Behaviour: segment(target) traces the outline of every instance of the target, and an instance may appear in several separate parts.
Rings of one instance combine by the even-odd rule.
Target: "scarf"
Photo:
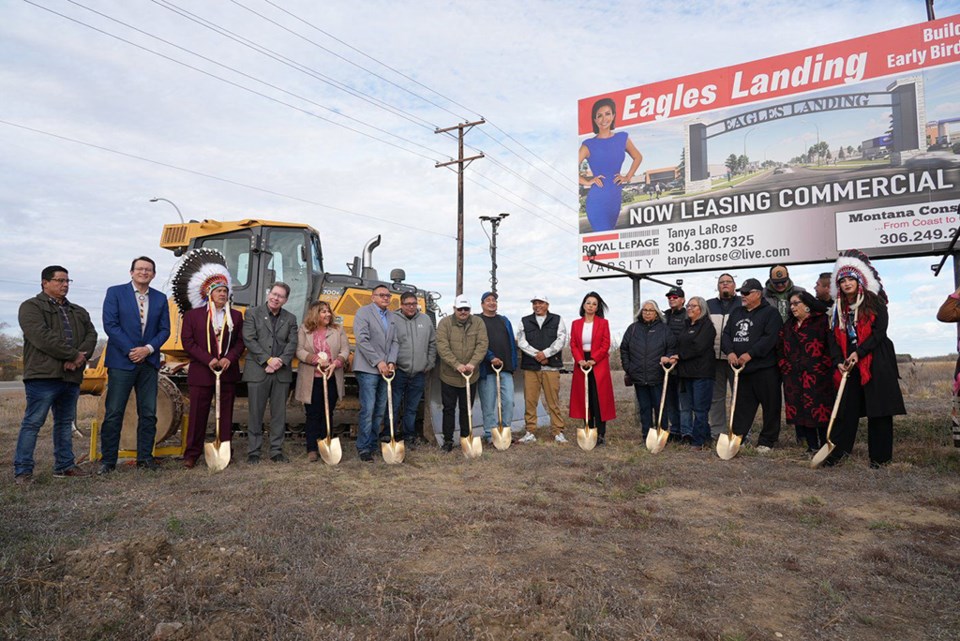
[[[856,302],[848,306],[840,301],[834,306],[833,321],[833,328],[834,336],[841,349],[844,359],[848,358],[848,340],[846,324],[847,312],[852,309],[854,313],[854,325],[858,345],[862,345],[872,334],[872,324],[874,317],[873,313],[858,314],[858,308],[863,300],[862,292]],[[861,385],[866,385],[871,379],[872,354],[867,354],[858,360],[857,366],[860,372]],[[839,371],[835,369],[834,376],[835,386],[839,386],[841,375]]]
[[[323,354],[327,355],[327,363],[332,359],[332,353],[326,338],[326,327],[318,327],[312,334],[314,350],[318,355]],[[319,367],[315,369],[315,377],[322,377],[323,375]]]

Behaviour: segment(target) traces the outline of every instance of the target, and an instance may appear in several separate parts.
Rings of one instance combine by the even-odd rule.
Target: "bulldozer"
[[[344,327],[351,345],[351,365],[355,343],[353,323],[357,310],[369,302],[373,287],[385,285],[392,294],[389,309],[397,311],[401,294],[407,291],[416,293],[419,308],[436,322],[438,293],[424,291],[404,282],[406,275],[402,269],[391,270],[389,281],[382,281],[372,263],[372,254],[381,241],[379,235],[367,242],[360,255],[347,264],[348,273],[338,274],[325,271],[320,235],[314,228],[304,224],[251,219],[236,221],[207,220],[164,225],[160,246],[180,257],[189,250],[199,248],[215,249],[224,256],[233,281],[232,306],[241,311],[264,303],[272,283],[282,280],[292,288],[285,307],[301,322],[310,303],[318,299],[328,302],[338,323]],[[181,341],[182,317],[176,303],[169,299],[171,335],[161,349],[163,362],[158,383],[156,456],[182,454],[188,401],[186,375],[189,359]],[[346,373],[347,393],[337,406],[333,421],[340,429],[355,428],[359,406],[355,380],[348,364]],[[97,421],[102,421],[107,375],[102,356],[85,370],[81,393],[102,396]],[[127,406],[121,434],[120,457],[136,456],[136,400],[131,396]],[[91,438],[91,459],[97,459],[98,438]],[[237,389],[238,398],[246,396],[245,384],[240,383]],[[243,420],[243,412],[234,415]]]

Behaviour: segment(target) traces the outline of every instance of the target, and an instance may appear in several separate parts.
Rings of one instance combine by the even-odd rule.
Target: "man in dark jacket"
[[[80,385],[87,360],[92,357],[97,341],[97,335],[87,310],[66,300],[70,281],[65,267],[55,265],[44,268],[41,274],[41,293],[21,304],[19,311],[19,322],[24,341],[23,348],[24,383],[26,406],[17,441],[14,465],[15,482],[20,486],[32,482],[34,465],[33,455],[39,431],[51,409],[53,413],[54,477],[73,477],[88,476],[75,463],[72,447],[72,428],[75,418]]]
[[[286,416],[286,403],[293,377],[292,362],[296,354],[298,335],[297,318],[289,311],[283,308],[290,294],[290,287],[285,283],[278,281],[271,285],[265,304],[247,309],[242,329],[243,341],[248,351],[241,379],[247,383],[248,395],[248,463],[259,464],[263,439],[263,419],[268,401],[270,406],[269,451],[270,459],[277,463],[290,462],[283,451]]]
[[[497,376],[492,367],[502,368],[499,379],[501,410],[500,414],[505,427],[511,427],[514,411],[514,383],[513,374],[518,365],[517,350],[512,324],[507,317],[498,314],[498,294],[494,292],[485,292],[481,297],[482,313],[476,316],[485,323],[488,339],[488,351],[480,366],[479,396],[482,409],[484,425],[484,436],[489,442],[492,436],[492,429],[497,426],[498,417],[497,406]]]
[[[730,314],[734,309],[741,306],[741,298],[736,293],[735,280],[730,273],[722,273],[717,281],[718,296],[707,301],[708,310],[716,331],[716,337],[714,347],[715,373],[712,402],[709,414],[709,422],[712,439],[716,439],[720,433],[726,431],[728,426],[727,405],[727,397],[728,389],[732,391],[733,373],[727,362],[727,356],[723,351],[721,345],[722,334],[729,320]]]
[[[724,331],[721,343],[722,350],[727,353],[728,362],[731,366],[744,367],[739,376],[739,384],[733,421],[733,433],[745,437],[749,431],[759,405],[763,412],[763,425],[758,441],[757,451],[761,453],[769,452],[779,439],[782,398],[775,349],[782,321],[776,309],[763,300],[761,282],[752,278],[746,280],[740,290],[742,297],[742,306],[733,310]]]
[[[426,374],[434,367],[437,358],[436,329],[431,318],[419,310],[416,293],[407,291],[400,296],[400,309],[395,314],[394,322],[397,328],[398,350],[396,364],[396,377],[392,384],[395,427],[396,432],[402,436],[408,448],[414,448],[421,442],[425,440],[416,427],[417,412],[425,389]]]
[[[792,295],[807,290],[793,284],[786,265],[776,265],[770,268],[769,276],[763,294],[764,300],[779,312],[782,322],[786,321],[790,315],[789,301]]]
[[[685,304],[685,291],[679,287],[673,287],[667,292],[668,308],[663,311],[664,321],[676,339],[684,328],[687,315]],[[681,437],[679,394],[679,384],[676,376],[671,376],[668,383],[664,412],[664,427],[669,424],[670,434],[670,439],[679,441]]]

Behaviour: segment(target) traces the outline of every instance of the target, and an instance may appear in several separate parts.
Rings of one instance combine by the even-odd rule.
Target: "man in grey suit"
[[[271,460],[278,463],[290,462],[282,450],[285,428],[285,416],[286,402],[293,376],[291,364],[296,352],[298,334],[296,317],[282,307],[287,301],[290,290],[289,285],[278,281],[272,285],[265,304],[248,309],[242,328],[244,343],[248,351],[244,365],[243,380],[247,383],[249,416],[248,421],[248,464],[259,464],[262,443],[263,419],[268,400],[271,414],[269,451]]]
[[[394,316],[388,310],[392,294],[386,286],[380,285],[373,289],[371,303],[360,308],[355,315],[353,328],[356,343],[353,366],[359,390],[360,406],[357,445],[360,460],[368,462],[373,461],[373,454],[377,446],[379,427],[383,422],[386,406],[386,383],[382,377],[394,370],[399,348]]]

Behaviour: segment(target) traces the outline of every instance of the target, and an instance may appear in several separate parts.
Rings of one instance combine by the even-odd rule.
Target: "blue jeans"
[[[679,436],[682,432],[679,399],[679,379],[676,375],[668,377],[667,391],[663,419],[663,427],[669,426],[671,434]]]
[[[642,434],[645,439],[650,429],[656,426],[663,386],[662,383],[651,385],[634,385],[635,393],[639,407],[640,419]]]
[[[119,445],[125,410],[131,391],[135,390],[138,416],[137,433],[137,461],[145,462],[152,459],[156,432],[157,419],[156,414],[158,379],[158,370],[148,363],[139,363],[133,370],[110,369],[108,373],[108,384],[105,402],[105,414],[101,432],[102,463],[115,465],[117,461]]]
[[[416,425],[416,417],[418,408],[423,395],[425,383],[425,374],[422,372],[414,374],[410,374],[397,369],[395,378],[392,383],[393,397],[393,405],[395,420],[395,431],[397,439],[411,440],[416,438],[417,434]]]
[[[386,382],[380,374],[374,374],[363,372],[356,372],[355,374],[359,390],[359,396],[360,406],[358,423],[357,449],[360,454],[367,453],[374,453],[377,449],[379,428],[383,423],[386,407]]]
[[[484,429],[484,437],[490,439],[493,428],[497,427],[498,416],[497,409],[497,378],[495,373],[491,373],[485,377],[481,377],[478,386],[478,393],[482,409]],[[503,426],[510,428],[513,419],[514,409],[514,381],[512,372],[501,371],[500,377],[501,414]]]
[[[700,378],[692,379],[680,379],[680,422],[682,435],[691,437],[695,446],[703,446],[710,437],[710,430],[708,417],[713,395],[714,378]]]
[[[79,384],[55,379],[24,380],[26,406],[17,441],[14,465],[15,475],[33,473],[34,465],[33,455],[38,434],[50,410],[53,409],[54,472],[65,471],[75,466],[74,456],[72,448],[72,426],[76,416],[77,402],[79,395]]]

